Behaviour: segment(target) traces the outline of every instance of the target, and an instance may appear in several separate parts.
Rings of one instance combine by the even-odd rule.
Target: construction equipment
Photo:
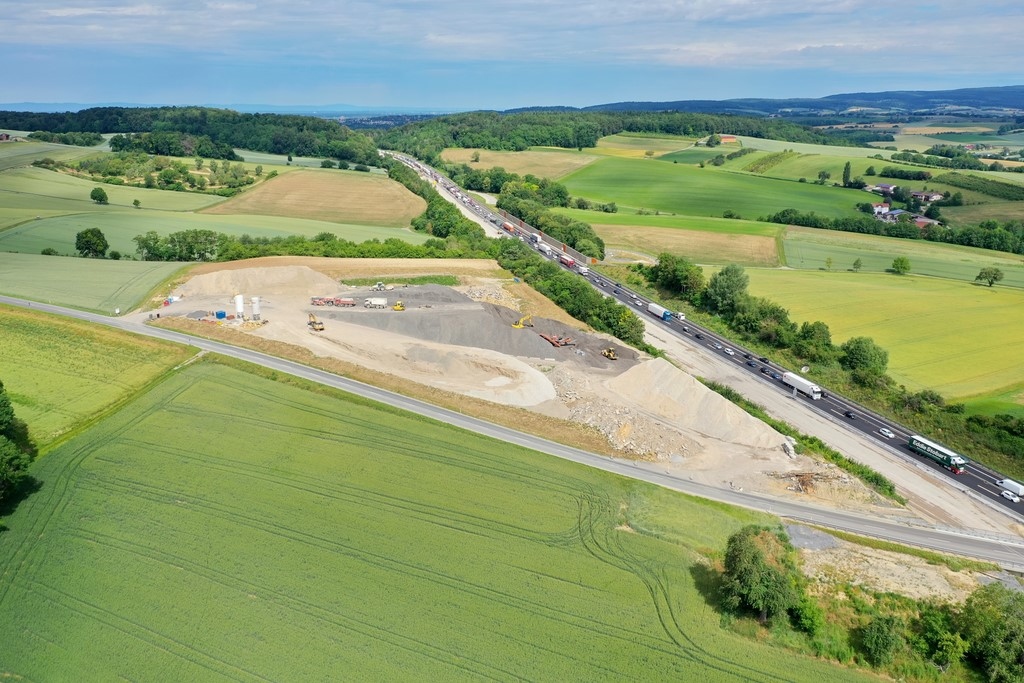
[[[324,325],[313,313],[309,313],[309,319],[307,324],[312,331],[324,331]]]
[[[601,355],[602,355],[610,360],[616,360],[618,359],[616,351],[612,346],[601,351]]]
[[[383,282],[382,281],[378,281],[375,285],[371,287],[371,291],[385,291],[385,286]]]
[[[402,311],[406,310],[404,304],[402,300],[398,300],[392,308],[393,310],[398,311]]]
[[[533,327],[532,318],[532,314],[521,317],[519,320],[518,320],[512,324],[512,327],[518,329],[522,329],[525,327]]]
[[[569,337],[552,334],[538,333],[541,337],[556,347],[575,346],[576,342],[573,338]]]

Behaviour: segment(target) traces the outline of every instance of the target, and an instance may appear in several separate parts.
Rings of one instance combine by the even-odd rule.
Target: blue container
[[[215,315],[216,319],[222,320],[226,318],[226,311],[220,310],[221,311],[216,311]]]

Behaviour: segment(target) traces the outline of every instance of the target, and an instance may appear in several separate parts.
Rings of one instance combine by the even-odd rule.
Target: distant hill
[[[926,114],[949,114],[1007,116],[1024,114],[1024,85],[960,89],[939,91],[895,91],[839,94],[818,98],[790,98],[784,99],[746,98],[723,100],[688,100],[653,102],[618,102],[577,108],[581,111],[682,111],[702,113],[722,113],[759,116],[837,115],[863,113],[874,109],[879,113]],[[554,106],[515,109],[505,113],[515,113],[529,111],[570,111],[572,107]]]

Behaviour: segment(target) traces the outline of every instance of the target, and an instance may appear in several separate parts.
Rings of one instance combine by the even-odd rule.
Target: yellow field
[[[780,265],[775,237],[737,234],[726,234],[674,228],[662,228],[643,226],[594,224],[594,228],[609,249],[615,251],[649,255],[652,259],[665,252],[681,255],[697,263],[736,263],[746,265],[770,267]]]
[[[495,151],[480,149],[462,149],[450,148],[443,151],[441,156],[446,161],[454,163],[464,163],[475,169],[485,169],[499,167],[522,176],[529,174],[542,178],[557,179],[600,158],[593,155],[566,150],[536,148],[522,152]],[[471,162],[473,153],[480,153],[479,162]]]
[[[203,212],[214,214],[242,214],[280,216],[350,224],[395,227],[408,227],[412,219],[422,213],[426,207],[424,200],[410,192],[398,183],[380,175],[332,170],[302,169],[269,180],[248,192]]]
[[[653,151],[655,157],[693,147],[694,140],[689,138],[675,137],[657,137],[635,136],[618,134],[601,138],[598,142],[596,152],[605,156],[611,156],[629,158],[646,158],[646,151]],[[730,145],[730,149],[736,146]]]

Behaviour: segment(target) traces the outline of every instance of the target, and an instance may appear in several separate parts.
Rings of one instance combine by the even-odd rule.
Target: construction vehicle
[[[618,359],[616,351],[612,346],[601,351],[601,355],[602,355],[610,360],[616,360]]]
[[[385,291],[385,285],[382,281],[378,281],[375,285],[371,287],[371,291]]]
[[[522,329],[525,327],[533,327],[532,318],[532,314],[530,314],[522,317],[518,320],[512,324],[512,327],[518,329]]]
[[[402,300],[398,300],[392,308],[393,310],[398,311],[402,311],[406,310],[406,309]]]
[[[553,334],[539,333],[541,337],[556,347],[575,346],[576,344],[575,340],[570,337],[562,336]]]
[[[377,308],[382,309],[388,307],[388,299],[381,297],[372,297],[364,300],[363,306],[367,308]]]
[[[324,325],[313,313],[309,313],[309,319],[307,324],[312,331],[324,331]]]
[[[315,306],[336,306],[343,307],[356,305],[355,299],[349,298],[322,296],[311,297],[311,304]]]

